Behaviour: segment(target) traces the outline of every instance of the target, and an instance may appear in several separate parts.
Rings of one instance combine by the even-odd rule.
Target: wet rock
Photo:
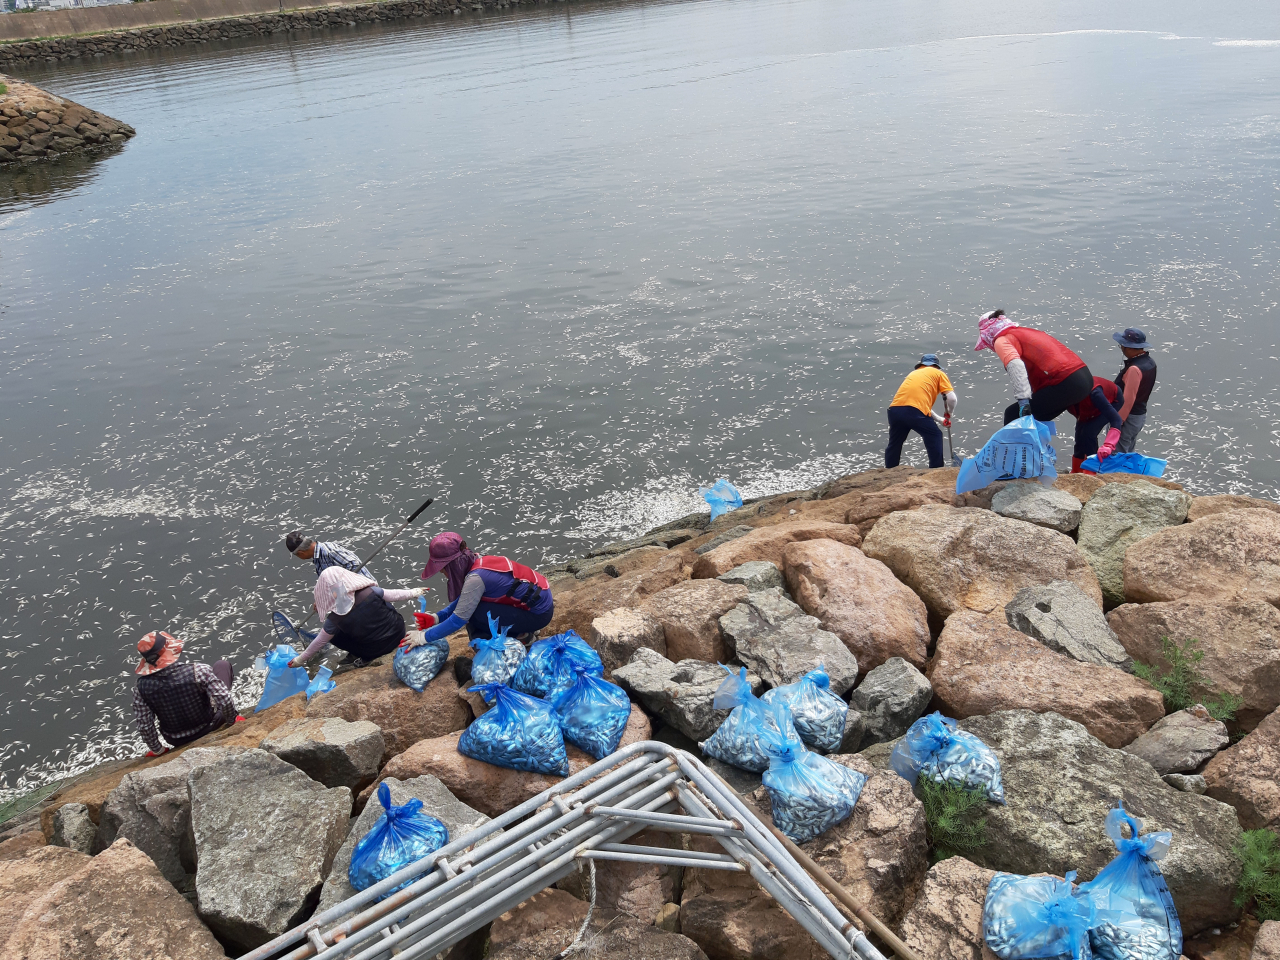
[[[54,827],[53,834],[49,841],[50,845],[68,848],[84,854],[91,854],[95,852],[94,847],[98,827],[90,818],[88,807],[81,803],[64,804],[54,815]]]
[[[1244,509],[1261,509],[1280,513],[1280,503],[1241,495],[1227,494],[1194,497],[1187,516],[1188,521],[1194,521],[1217,514]]]
[[[935,960],[996,960],[995,954],[986,946],[982,931],[982,914],[988,886],[996,871],[983,868],[960,857],[952,857],[938,863],[929,870],[919,896],[904,919],[901,928],[901,939],[920,957]]]
[[[1199,775],[1175,774],[1162,775],[1162,780],[1170,786],[1182,792],[1203,795],[1207,790],[1207,783],[1204,777]]]
[[[991,509],[997,514],[1013,519],[1021,520],[1065,533],[1073,532],[1080,524],[1082,505],[1078,499],[1065,491],[1046,487],[1038,484],[1008,484],[992,498]]]
[[[1092,566],[1101,586],[1104,599],[1108,604],[1117,605],[1126,601],[1123,568],[1125,553],[1128,547],[1165,528],[1183,524],[1192,498],[1179,491],[1165,490],[1145,482],[1130,484],[1110,484],[1099,490],[1082,511],[1079,528],[1079,547]]]
[[[1159,775],[1192,772],[1209,760],[1230,743],[1230,738],[1225,724],[1213,719],[1202,705],[1197,704],[1191,708],[1176,712],[1160,720],[1146,732],[1124,748],[1127,752],[1148,761]]]
[[[385,744],[382,732],[375,723],[367,721],[347,721],[337,717],[294,719],[278,728],[262,742],[261,749],[277,756],[301,770],[314,780],[328,787],[344,786],[356,793],[372,781],[381,767]]]
[[[1233,601],[1260,600],[1280,606],[1280,515],[1267,510],[1249,509],[1216,514],[1181,526],[1166,528],[1132,545],[1124,555],[1124,594],[1129,602],[1146,603],[1191,599]]]
[[[933,689],[928,679],[904,659],[895,656],[868,673],[851,697],[851,707],[862,715],[864,732],[860,743],[849,751],[842,748],[841,752],[857,752],[873,744],[898,739],[924,713],[933,695]]]
[[[607,676],[611,676],[614,670],[626,664],[637,649],[644,648],[652,650],[665,657],[667,649],[665,635],[662,624],[657,618],[640,610],[626,607],[610,611],[592,621],[591,629],[587,639],[591,646],[600,654]]]
[[[655,545],[642,547],[616,555],[591,557],[571,560],[566,565],[567,571],[574,574],[575,579],[584,580],[595,574],[604,573],[611,577],[615,577],[641,569],[662,558],[667,552],[667,548]]]
[[[865,554],[886,564],[895,576],[918,594],[934,617],[941,621],[958,611],[971,610],[986,614],[1004,607],[1022,588],[1062,580],[1073,582],[1101,607],[1101,592],[1091,567],[1070,536],[1020,521],[1008,519],[980,509],[925,506],[912,512],[889,515],[876,525],[864,544]]]
[[[604,904],[645,924],[656,924],[664,906],[679,894],[682,868],[663,865],[601,860],[596,863],[597,904]],[[681,836],[663,832],[643,831],[626,842],[634,845],[682,850]],[[589,873],[584,869],[560,881],[556,886],[581,900],[590,900]]]
[[[191,820],[198,866],[196,878],[197,908],[202,919],[226,942],[247,951],[291,928],[311,914],[335,855],[344,840],[352,808],[351,792],[345,787],[325,788],[293,766],[267,752],[256,749],[192,770],[188,779],[191,804]]]
[[[0,946],[5,945],[14,929],[22,920],[29,906],[40,899],[45,891],[77,873],[92,861],[89,856],[65,847],[43,846],[29,849],[16,857],[0,860]]]
[[[695,742],[707,739],[723,722],[730,711],[716,710],[711,706],[715,691],[726,678],[726,672],[715,664],[689,660],[677,664],[648,649],[641,648],[634,653],[630,662],[614,671],[613,678],[634,700],[638,700],[651,712]],[[763,688],[759,677],[748,670],[748,680],[758,694]]]
[[[1207,928],[1232,922],[1240,913],[1232,902],[1241,867],[1231,850],[1241,835],[1233,809],[1212,799],[1169,789],[1148,763],[1121,750],[1110,749],[1079,724],[1055,714],[1014,710],[963,720],[959,727],[979,737],[995,751],[1001,763],[1007,806],[987,805],[987,844],[973,859],[986,868],[1022,874],[1045,872],[1061,876],[1066,870],[1078,869],[1082,879],[1091,878],[1115,856],[1115,848],[1103,830],[1106,813],[1119,801],[1144,823],[1144,832],[1172,831],[1172,851],[1160,863],[1186,934],[1190,937]]]
[[[1125,604],[1112,611],[1106,619],[1131,658],[1166,672],[1171,668],[1163,653],[1163,637],[1181,643],[1195,638],[1205,656],[1195,667],[1209,682],[1192,688],[1192,695],[1206,699],[1224,693],[1240,697],[1243,702],[1237,713],[1237,722],[1243,730],[1250,730],[1280,705],[1280,611],[1262,600],[1240,601],[1217,601],[1188,599],[1162,603]]]
[[[669,549],[699,536],[703,530],[692,528],[681,528],[667,529],[663,528],[630,540],[614,542],[587,552],[584,557],[591,558],[616,556],[632,552],[640,548],[658,546]]]
[[[1147,683],[1118,670],[1080,662],[1054,652],[1038,642],[992,619],[971,612],[952,616],[942,631],[928,674],[938,706],[946,715],[960,719],[1006,710],[1051,711],[1078,722],[1106,744],[1117,748],[1133,741],[1164,715],[1163,697]]]
[[[1280,960],[1280,921],[1272,921],[1262,923],[1254,943],[1251,960]]]
[[[784,572],[791,593],[806,612],[818,618],[823,628],[839,636],[863,670],[871,670],[893,657],[901,657],[919,668],[926,663],[929,634],[925,604],[880,561],[868,557],[856,547],[829,540],[814,540],[786,546],[783,557]]]
[[[752,532],[754,528],[743,523],[729,528],[719,533],[696,548],[694,553],[701,555],[709,552],[721,546]]]
[[[572,629],[584,638],[589,637],[592,620],[618,607],[637,607],[647,598],[673,585],[688,579],[689,571],[684,553],[669,550],[665,556],[649,565],[616,578],[603,574],[575,583],[570,589],[561,589],[558,584],[555,593],[555,614],[552,621],[542,634],[548,636]]]
[[[718,619],[747,597],[747,588],[710,579],[685,581],[663,590],[644,601],[640,609],[662,623],[668,656],[675,661],[690,659],[722,663],[727,657]]]
[[[845,524],[799,518],[770,526],[758,527],[748,534],[701,556],[694,566],[693,576],[697,578],[710,578],[717,577],[748,561],[765,561],[773,563],[779,567],[783,567],[783,552],[790,543],[826,538],[855,547],[862,541],[857,529]]]
[[[1052,650],[1082,662],[1098,664],[1132,672],[1132,660],[1109,625],[1099,606],[1075,584],[1065,581],[1056,581],[1046,585],[1023,588],[1005,607],[1005,619],[1011,627],[1039,641]]]
[[[761,591],[776,587],[781,589],[784,585],[782,573],[777,565],[768,561],[749,561],[735,567],[717,577],[721,582],[745,586],[751,592]]]
[[[1276,777],[1280,768],[1280,709],[1265,719],[1243,739],[1211,760],[1204,772],[1208,795],[1234,807],[1245,829],[1269,828],[1280,831],[1280,780]]]

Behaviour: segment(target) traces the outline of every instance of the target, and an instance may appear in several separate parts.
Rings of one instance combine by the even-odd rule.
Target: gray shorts
[[[1121,436],[1116,448],[1116,452],[1130,453],[1134,452],[1137,437],[1145,425],[1146,414],[1140,415],[1130,414],[1123,424],[1121,430]]]

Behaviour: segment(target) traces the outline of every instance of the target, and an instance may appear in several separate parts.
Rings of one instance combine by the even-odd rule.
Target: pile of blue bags
[[[469,691],[478,693],[494,706],[468,726],[459,739],[458,750],[463,755],[501,767],[528,772],[567,776],[569,767],[564,738],[558,721],[547,702],[512,689],[501,682],[469,687]]]
[[[403,644],[398,648],[393,659],[393,671],[399,680],[417,692],[422,692],[430,681],[436,677],[449,657],[449,646],[446,638],[440,638],[412,648],[406,648]],[[419,610],[426,613],[426,601],[424,597],[419,599]]]
[[[718,479],[710,488],[700,488],[700,493],[711,508],[710,519],[713,521],[725,513],[743,507],[743,499],[739,491],[726,479]]]
[[[491,637],[473,639],[469,644],[476,652],[472,665],[472,680],[478,685],[484,687],[495,684],[508,684],[527,655],[524,646],[518,639],[507,636],[509,628],[500,628],[496,617],[488,614]]]
[[[957,478],[956,493],[960,494],[984,488],[995,481],[1017,479],[1039,479],[1044,485],[1051,485],[1057,478],[1056,453],[1050,439],[1057,434],[1053,422],[1041,422],[1028,415],[1011,422],[996,432],[975,457],[962,461]]]
[[[422,813],[422,801],[415,798],[400,806],[392,805],[389,786],[384,782],[378,786],[377,796],[385,811],[373,827],[354,847],[348,872],[348,880],[355,890],[362,891],[387,878],[407,866],[441,849],[449,841],[446,825],[435,817]],[[409,886],[414,881],[410,879],[383,897]]]
[[[573,684],[579,667],[598,677],[603,677],[603,664],[598,653],[573,631],[568,631],[533,643],[509,682],[512,687],[528,695],[549,700]]]
[[[762,773],[769,767],[769,758],[761,744],[761,736],[768,727],[776,726],[778,714],[771,712],[761,699],[755,696],[746,678],[746,668],[742,667],[736,675],[728,666],[720,665],[729,674],[714,694],[713,707],[718,710],[731,710],[729,715],[711,737],[699,744],[704,754],[744,770]],[[799,738],[792,730],[783,732]],[[788,711],[787,722],[791,723]]]
[[[258,662],[266,669],[267,673],[263,692],[255,708],[255,712],[264,710],[297,693],[306,691],[311,682],[307,670],[302,667],[290,667],[289,663],[299,654],[291,644],[279,644]]]
[[[936,712],[916,721],[894,749],[890,758],[891,767],[914,786],[920,776],[924,776],[937,782],[946,782],[970,791],[981,791],[990,800],[1001,804],[1005,803],[999,760],[991,749],[975,736],[958,730],[955,721]]]
[[[574,681],[550,702],[551,709],[561,728],[565,740],[598,760],[614,752],[618,747],[630,717],[631,707],[630,700],[621,688],[606,681],[585,667],[579,665],[574,668]]]
[[[766,691],[761,700],[767,705],[780,701],[789,708],[795,728],[803,742],[813,749],[829,752],[837,750],[842,742],[849,708],[845,702],[831,692],[829,676],[821,665],[796,682]]]

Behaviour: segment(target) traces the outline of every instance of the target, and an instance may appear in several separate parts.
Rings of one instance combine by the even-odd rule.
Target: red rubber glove
[[[1099,460],[1104,460],[1114,453],[1116,444],[1120,441],[1121,431],[1115,428],[1110,428],[1107,433],[1104,443],[1100,447],[1097,455]]]
[[[168,753],[170,748],[166,747],[158,753],[148,750],[145,755],[146,757],[151,758],[158,757]]]
[[[246,722],[246,718],[238,714],[233,722],[234,723]]]
[[[949,415],[944,415],[943,424],[944,427],[949,428],[952,424],[951,419]]]
[[[414,611],[414,616],[419,630],[426,630],[438,624],[438,620],[434,614]]]

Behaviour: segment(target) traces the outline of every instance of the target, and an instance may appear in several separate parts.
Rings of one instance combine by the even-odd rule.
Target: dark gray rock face
[[[1230,738],[1225,724],[1212,718],[1202,705],[1197,705],[1164,717],[1145,733],[1122,749],[1149,762],[1159,775],[1193,772],[1230,744]]]
[[[191,822],[198,866],[196,878],[197,910],[202,919],[224,941],[246,952],[292,927],[311,914],[335,856],[345,837],[352,808],[352,792],[345,787],[325,788],[292,765],[263,750],[254,749],[193,770],[188,779],[191,807]]]
[[[48,845],[63,847],[85,854],[95,853],[95,841],[98,827],[92,822],[87,804],[79,803],[69,803],[63,805],[56,810],[53,817],[53,833]]]
[[[705,554],[726,543],[752,532],[753,527],[746,525],[737,525],[725,530],[695,549],[695,553],[699,555]]]
[[[728,715],[729,711],[713,709],[712,702],[715,692],[728,675],[718,665],[692,660],[684,660],[677,664],[647,648],[638,648],[629,663],[613,671],[613,680],[668,725],[698,743],[712,735]],[[760,678],[748,670],[747,679],[757,693],[762,689]]]
[[[897,739],[923,714],[932,697],[933,691],[929,680],[905,659],[894,657],[870,671],[853,693],[850,707],[861,714],[864,722],[864,733],[860,744],[852,753],[874,744]]]
[[[374,780],[381,766],[386,744],[381,729],[375,724],[366,720],[352,722],[336,717],[291,719],[271,733],[261,744],[262,749],[277,756],[296,767],[318,782],[329,787],[345,786],[357,793]]]
[[[1207,790],[1207,783],[1205,778],[1200,775],[1175,774],[1162,775],[1162,780],[1171,787],[1180,791],[1195,794],[1205,794]]]
[[[1132,673],[1133,662],[1095,601],[1074,583],[1058,580],[1042,586],[1031,586],[1021,589],[1005,607],[1005,616],[1009,626],[1039,641],[1050,649],[1082,662],[1114,667]]]
[[[858,673],[858,661],[837,635],[822,629],[819,619],[808,615],[785,595],[780,587],[749,593],[748,598],[720,618],[720,627],[728,645],[739,660],[772,688],[794,682],[821,664],[829,675],[831,691],[840,697],[855,684]]]
[[[839,748],[836,752],[842,754],[854,753],[859,751],[866,731],[866,720],[857,708],[850,707],[847,714],[844,734]]]
[[[776,587],[780,589],[784,587],[783,574],[776,565],[768,561],[749,561],[735,567],[716,578],[728,584],[740,584],[747,587],[752,592],[765,590]]]
[[[1008,806],[987,806],[987,845],[974,859],[990,869],[1022,874],[1045,872],[1060,876],[1076,868],[1082,881],[1091,878],[1116,855],[1114,846],[1103,830],[1106,814],[1118,801],[1143,822],[1143,832],[1172,831],[1172,850],[1160,863],[1187,936],[1234,921],[1241,912],[1232,902],[1241,867],[1232,850],[1242,831],[1233,808],[1207,797],[1170,789],[1144,760],[1106,745],[1089,734],[1082,725],[1055,714],[1015,710],[961,720],[960,727],[987,743],[999,757]]]

